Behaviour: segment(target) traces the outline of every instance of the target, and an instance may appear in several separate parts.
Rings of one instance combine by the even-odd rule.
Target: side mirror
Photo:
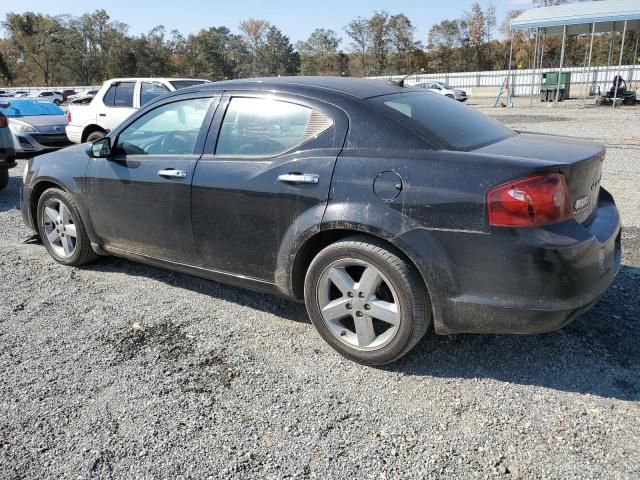
[[[111,139],[107,136],[92,143],[88,151],[90,157],[95,158],[106,158],[111,156]]]

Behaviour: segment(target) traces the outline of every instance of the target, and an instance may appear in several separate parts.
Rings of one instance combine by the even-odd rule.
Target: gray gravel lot
[[[610,145],[602,184],[617,197],[624,224],[624,265],[614,285],[596,307],[562,331],[536,336],[428,336],[401,362],[381,369],[363,367],[343,359],[324,344],[308,321],[302,305],[110,257],[81,269],[62,267],[49,258],[43,246],[22,243],[29,235],[17,211],[23,161],[12,173],[9,188],[0,193],[0,479],[81,478],[405,478],[640,479],[640,201],[640,109],[578,109],[571,103],[555,108],[482,109],[512,127],[596,138]]]

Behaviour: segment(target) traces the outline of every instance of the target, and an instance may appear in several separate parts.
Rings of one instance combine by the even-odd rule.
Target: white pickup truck
[[[99,90],[94,97],[81,98],[68,105],[66,134],[69,140],[74,143],[93,142],[103,137],[139,108],[153,99],[168,92],[208,82],[210,80],[181,78],[119,78],[106,81]]]

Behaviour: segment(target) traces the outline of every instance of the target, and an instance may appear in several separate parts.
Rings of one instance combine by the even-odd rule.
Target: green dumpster
[[[558,101],[562,101],[568,99],[570,95],[571,73],[569,72],[564,72],[559,75],[559,72],[542,73],[542,78],[540,86],[540,102],[549,102],[554,101],[556,95],[558,84],[558,76],[560,76],[560,89],[558,95]]]

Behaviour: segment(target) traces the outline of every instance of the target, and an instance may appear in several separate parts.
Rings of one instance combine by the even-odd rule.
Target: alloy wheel
[[[71,257],[75,252],[77,244],[77,233],[76,226],[69,209],[62,201],[52,198],[44,205],[42,220],[47,241],[57,256],[64,259]]]
[[[328,266],[321,275],[317,284],[317,296],[320,312],[325,323],[330,332],[343,343],[354,349],[370,351],[381,349],[391,342],[399,330],[401,319],[398,297],[392,284],[376,267],[365,261],[356,259],[341,259]]]

